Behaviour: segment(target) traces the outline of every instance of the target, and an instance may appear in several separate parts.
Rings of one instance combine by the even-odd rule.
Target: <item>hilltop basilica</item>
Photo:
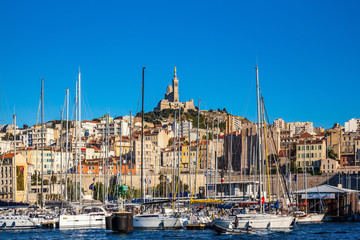
[[[193,100],[192,99],[186,102],[179,102],[178,80],[176,72],[176,66],[175,68],[174,77],[172,80],[172,87],[169,83],[167,90],[165,94],[165,99],[163,99],[159,102],[157,107],[153,110],[173,109],[175,109],[179,107],[183,108],[186,111],[190,109],[195,109]]]

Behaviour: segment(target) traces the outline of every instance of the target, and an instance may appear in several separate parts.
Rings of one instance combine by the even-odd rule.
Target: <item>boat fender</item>
[[[247,226],[246,229],[246,231],[252,231],[253,230],[252,226]]]
[[[164,220],[161,220],[161,223],[159,225],[160,228],[164,228]]]

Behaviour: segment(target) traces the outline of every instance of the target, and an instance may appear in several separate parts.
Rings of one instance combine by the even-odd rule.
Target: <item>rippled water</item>
[[[289,231],[283,232],[259,231],[252,234],[230,235],[219,235],[211,229],[209,229],[202,231],[174,230],[162,231],[135,231],[129,234],[117,234],[101,229],[91,229],[87,230],[83,229],[69,230],[47,229],[12,231],[0,231],[0,239],[12,240],[13,239],[45,239],[50,240],[54,239],[73,240],[82,239],[91,240],[114,239],[198,239],[196,240],[204,239],[287,239],[328,239],[360,239],[360,223],[321,223],[317,224],[312,224],[296,226]]]

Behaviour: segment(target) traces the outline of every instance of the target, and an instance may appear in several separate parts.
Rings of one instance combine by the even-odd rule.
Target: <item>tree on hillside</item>
[[[335,150],[331,149],[328,149],[327,152],[329,158],[336,160],[338,158],[338,154],[333,151]]]

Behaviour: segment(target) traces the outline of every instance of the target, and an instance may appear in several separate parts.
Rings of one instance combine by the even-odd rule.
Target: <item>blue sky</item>
[[[122,115],[141,110],[138,105],[141,86],[141,67],[146,66],[145,107],[146,111],[152,110],[162,98],[173,76],[173,67],[177,65],[181,101],[203,99],[202,108],[210,109],[225,108],[234,114],[256,120],[255,65],[259,65],[260,83],[270,119],[281,117],[286,121],[313,121],[315,126],[331,127],[336,121],[341,124],[353,117],[359,118],[359,104],[360,28],[359,1],[159,1],[0,1],[0,123],[10,123],[15,108],[19,124],[35,124],[40,91],[40,79],[45,78],[45,120],[59,119],[66,88],[70,88],[72,102],[74,98],[74,91],[78,68],[81,67],[83,86],[83,119],[91,119],[108,112],[114,115]]]

